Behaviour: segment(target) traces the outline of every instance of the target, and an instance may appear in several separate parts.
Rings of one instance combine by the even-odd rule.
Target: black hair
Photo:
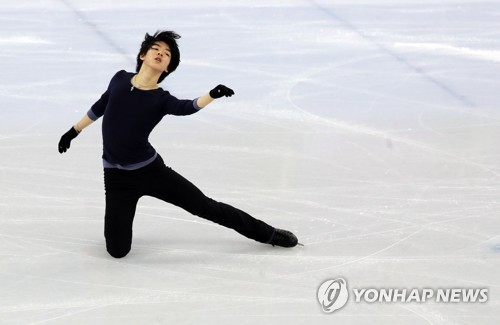
[[[141,45],[140,51],[137,56],[136,72],[140,72],[139,71],[143,63],[140,57],[146,54],[151,47],[157,42],[161,41],[166,43],[170,48],[171,55],[171,59],[167,69],[169,72],[163,72],[159,78],[158,83],[160,83],[171,73],[176,70],[180,62],[180,53],[178,45],[176,40],[182,37],[173,31],[158,31],[152,36],[146,33],[144,40]]]

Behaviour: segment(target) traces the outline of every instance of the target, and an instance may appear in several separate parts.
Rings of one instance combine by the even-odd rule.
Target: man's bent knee
[[[130,245],[129,247],[110,247],[110,245],[108,245],[107,248],[108,253],[113,257],[116,258],[121,258],[125,257],[130,251],[131,249]]]

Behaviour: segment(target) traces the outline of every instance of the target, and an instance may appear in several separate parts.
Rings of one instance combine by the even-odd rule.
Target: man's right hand
[[[58,145],[58,149],[61,154],[65,152],[70,148],[70,144],[73,139],[77,137],[79,133],[73,128],[75,127],[71,127],[71,129],[62,136],[60,140]]]

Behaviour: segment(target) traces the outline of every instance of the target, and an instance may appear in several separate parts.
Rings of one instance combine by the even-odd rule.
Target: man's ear
[[[141,55],[139,56],[140,60],[144,61],[145,55]]]

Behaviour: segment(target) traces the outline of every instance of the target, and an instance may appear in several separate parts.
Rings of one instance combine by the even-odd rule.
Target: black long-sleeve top
[[[129,170],[138,169],[152,162],[156,158],[157,152],[149,142],[149,135],[154,128],[166,114],[182,116],[196,113],[200,108],[197,104],[197,100],[180,100],[161,88],[150,90],[143,90],[133,87],[131,80],[134,74],[121,70],[113,76],[106,91],[87,113],[88,117],[94,121],[102,116],[103,160],[104,168],[117,168]]]

